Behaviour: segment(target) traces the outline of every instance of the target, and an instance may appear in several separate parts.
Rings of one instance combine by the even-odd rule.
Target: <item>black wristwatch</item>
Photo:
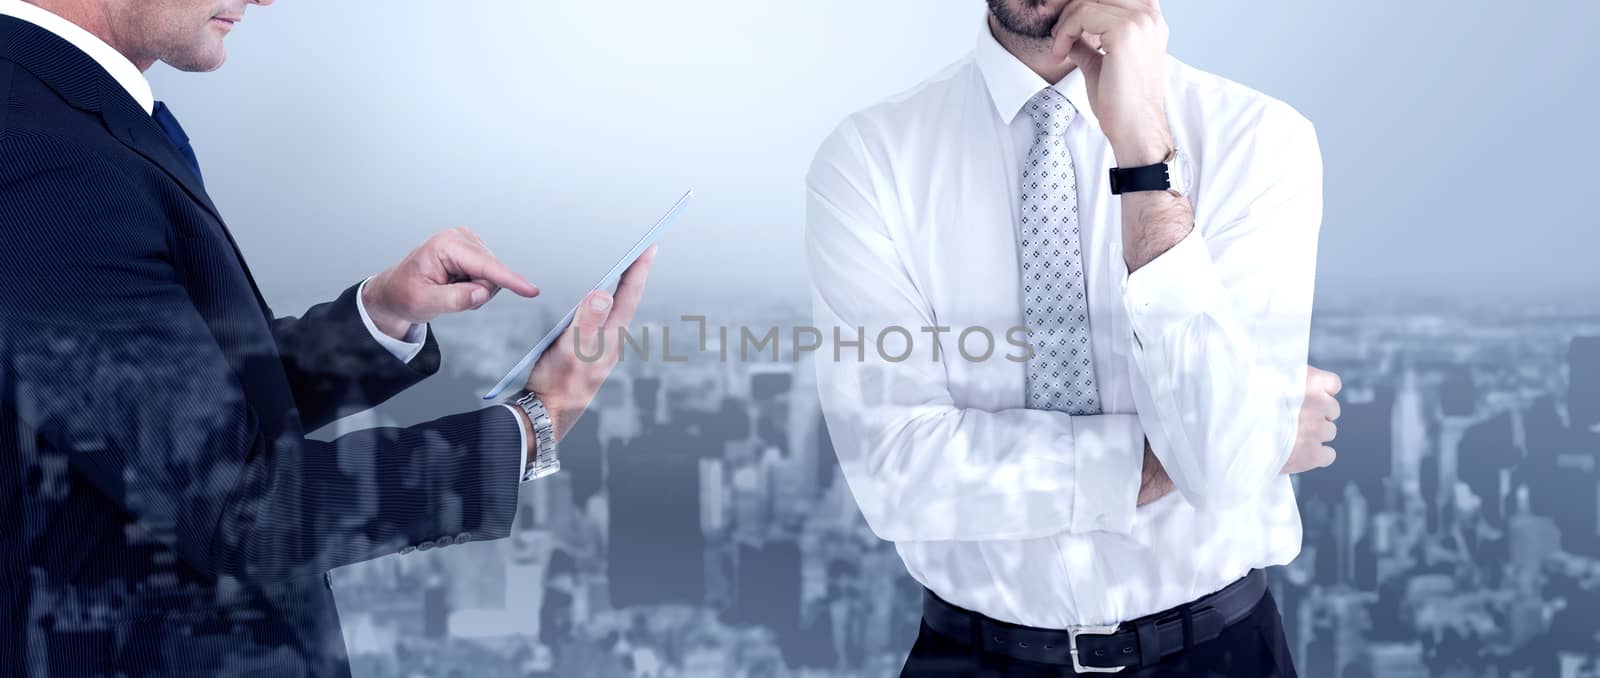
[[[1168,191],[1179,197],[1188,197],[1192,186],[1192,170],[1188,155],[1180,149],[1175,149],[1164,162],[1153,165],[1131,168],[1111,168],[1110,173],[1110,187],[1113,195],[1121,195],[1127,193],[1151,191]]]

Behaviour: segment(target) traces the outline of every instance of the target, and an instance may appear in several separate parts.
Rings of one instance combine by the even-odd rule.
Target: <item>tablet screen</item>
[[[594,286],[593,290],[608,289],[619,282],[622,274],[652,245],[658,240],[661,234],[684,210],[694,195],[692,190],[685,193],[618,261],[606,275]],[[576,305],[493,387],[483,396],[483,400],[492,400],[499,397],[511,386],[526,378],[540,355],[558,340],[575,319],[577,309]]]

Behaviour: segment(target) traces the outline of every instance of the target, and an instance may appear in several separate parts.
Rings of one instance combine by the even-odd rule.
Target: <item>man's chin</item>
[[[996,21],[1003,30],[1018,36],[1034,40],[1041,40],[1050,38],[1054,28],[1060,17],[1061,11],[1057,10],[1047,17],[1030,11],[1020,14],[1007,12],[994,14]]]
[[[227,60],[227,52],[219,45],[214,49],[194,54],[170,57],[161,60],[167,65],[179,71],[200,73],[215,71],[221,68]]]

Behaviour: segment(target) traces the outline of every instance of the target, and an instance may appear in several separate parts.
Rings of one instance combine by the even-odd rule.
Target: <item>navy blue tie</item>
[[[196,178],[200,180],[203,186],[203,178],[197,158],[189,138],[176,118],[163,102],[156,101],[152,114],[154,119],[191,168]]]

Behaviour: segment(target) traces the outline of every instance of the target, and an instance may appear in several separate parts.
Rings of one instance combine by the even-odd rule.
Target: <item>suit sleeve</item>
[[[0,231],[8,236],[0,251],[0,278],[8,297],[0,307],[0,399],[43,443],[66,452],[72,468],[129,511],[137,523],[172,525],[179,555],[202,571],[260,583],[303,576],[397,551],[408,544],[445,537],[495,538],[508,535],[516,503],[519,429],[512,414],[498,406],[408,427],[357,431],[328,443],[305,438],[306,423],[290,399],[324,409],[356,399],[326,395],[316,384],[272,394],[284,407],[247,396],[237,352],[224,353],[212,331],[259,337],[248,361],[278,362],[266,329],[212,327],[201,317],[171,259],[170,231],[155,198],[129,189],[128,178],[103,161],[59,141],[0,132]],[[327,349],[299,345],[311,334],[290,330],[292,372],[303,380],[338,371]],[[346,386],[362,398],[377,399],[405,379],[397,376],[383,383]],[[404,365],[384,371],[396,376]]]
[[[432,332],[428,332],[422,350],[409,362],[402,361],[375,339],[362,320],[357,306],[358,284],[349,288],[334,301],[314,306],[299,318],[289,317],[274,320],[272,330],[305,429],[315,430],[339,418],[375,407],[436,372],[441,364],[440,352]]]

